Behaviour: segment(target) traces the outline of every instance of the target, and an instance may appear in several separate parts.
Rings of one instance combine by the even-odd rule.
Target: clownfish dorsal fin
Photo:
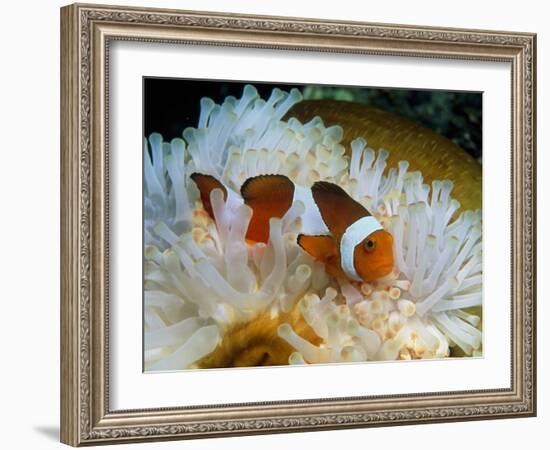
[[[224,200],[227,200],[227,190],[223,184],[213,176],[198,173],[194,173],[189,176],[195,183],[199,189],[201,201],[204,209],[205,209],[212,219],[214,219],[214,216],[210,199],[210,194],[212,190],[217,189],[221,189],[224,195]]]
[[[241,188],[241,194],[245,204],[252,208],[253,213],[249,225],[246,237],[248,240],[256,242],[267,242],[269,238],[269,219],[273,217],[282,218],[292,205],[295,187],[292,181],[287,177],[283,175],[261,175],[247,179],[243,184]]]
[[[361,218],[367,216],[371,215],[363,206],[348,195],[346,191],[339,186],[333,183],[322,181],[318,181],[313,184],[312,188],[312,195],[315,202],[319,209],[322,218],[331,233],[339,240],[349,226]]]

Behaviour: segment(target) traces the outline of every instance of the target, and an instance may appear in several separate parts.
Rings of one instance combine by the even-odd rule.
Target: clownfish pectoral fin
[[[213,176],[198,173],[194,173],[189,176],[195,183],[199,189],[201,201],[204,209],[205,209],[212,219],[214,219],[214,216],[210,199],[210,194],[212,190],[217,189],[222,190],[224,196],[224,200],[227,200],[227,190],[223,184]]]
[[[245,204],[252,208],[253,213],[249,225],[246,237],[248,240],[258,242],[267,242],[269,238],[269,219],[273,217],[282,218],[292,205],[295,187],[292,181],[287,177],[283,175],[260,175],[255,177],[247,179],[241,187],[241,194]]]
[[[331,235],[308,235],[300,234],[297,239],[298,245],[315,259],[325,264],[327,270],[331,275],[339,277],[345,277],[345,275],[341,268],[340,261],[339,252],[336,240]]]
[[[363,206],[348,195],[346,191],[339,186],[330,182],[318,181],[313,184],[312,188],[312,195],[315,202],[319,209],[322,218],[331,233],[339,240],[348,226],[365,216],[372,215]]]

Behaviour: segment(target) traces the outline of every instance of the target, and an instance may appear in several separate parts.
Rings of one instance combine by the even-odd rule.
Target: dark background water
[[[166,141],[181,136],[182,131],[187,127],[197,125],[200,111],[200,99],[205,96],[211,98],[219,105],[228,94],[240,98],[245,84],[253,84],[262,98],[267,99],[273,88],[278,87],[287,91],[293,88],[299,88],[306,98],[320,99],[325,98],[337,99],[345,101],[356,101],[383,109],[415,121],[449,138],[477,159],[482,157],[482,94],[473,92],[358,87],[310,86],[292,84],[221,81],[145,77],[143,81],[144,115],[143,113],[145,137],[154,132],[161,133]]]

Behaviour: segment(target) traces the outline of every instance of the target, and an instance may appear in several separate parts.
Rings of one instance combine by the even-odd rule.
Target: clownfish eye
[[[367,252],[371,252],[375,250],[377,246],[377,244],[375,240],[371,238],[370,238],[368,239],[367,239],[364,245],[365,248]]]

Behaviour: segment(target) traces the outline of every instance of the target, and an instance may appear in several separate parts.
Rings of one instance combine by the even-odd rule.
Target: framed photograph
[[[74,446],[99,444],[530,416],[536,415],[535,282],[535,140],[536,35],[528,33],[455,29],[74,4],[61,9],[61,233],[61,441]]]

